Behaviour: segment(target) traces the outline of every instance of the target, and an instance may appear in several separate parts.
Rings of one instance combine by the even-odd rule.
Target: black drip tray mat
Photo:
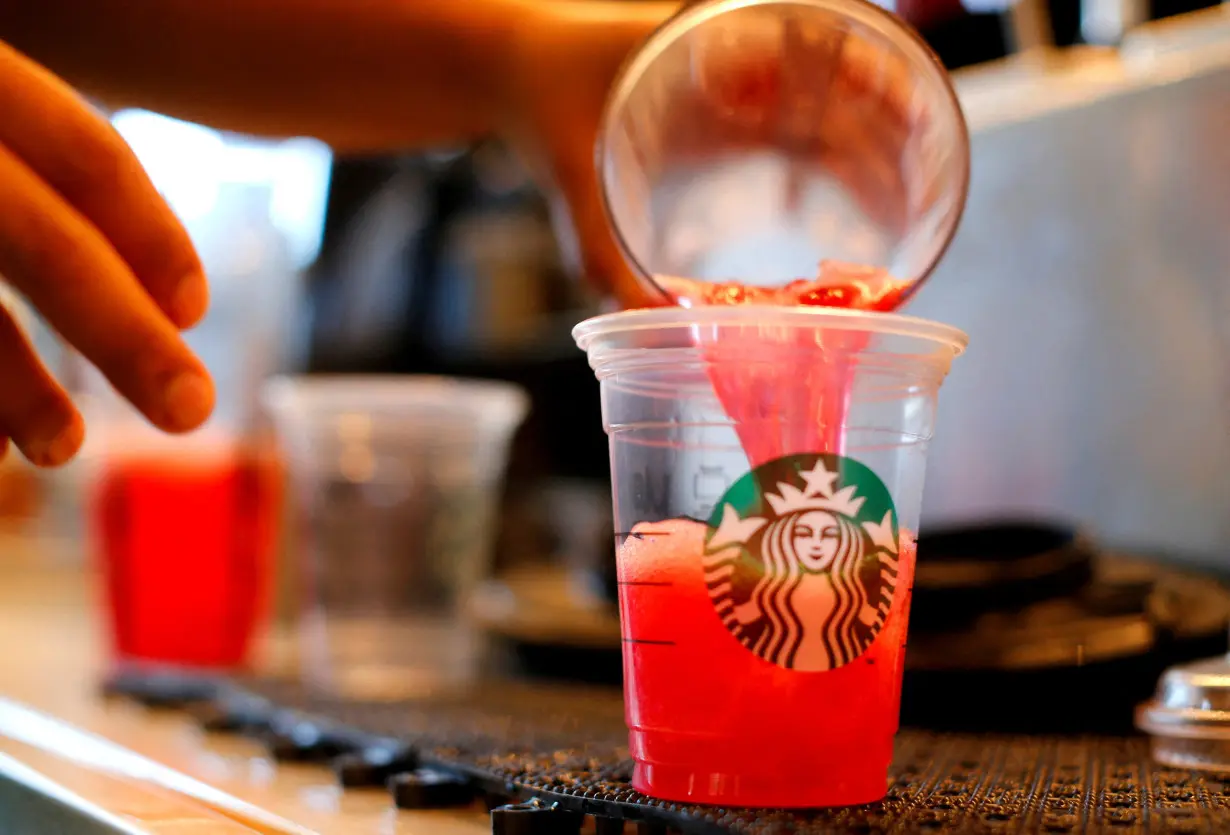
[[[468,692],[409,702],[373,704],[337,701],[283,682],[256,679],[226,681],[165,674],[128,674],[110,679],[105,692],[159,707],[191,711],[207,729],[258,736],[279,759],[329,763],[344,786],[387,786],[399,807],[466,806],[483,800],[491,809],[494,835],[577,835],[587,816],[593,816],[597,835],[618,835],[630,822],[640,835],[725,835],[811,835],[821,833],[1051,833],[1230,832],[1230,777],[1161,768],[1150,762],[1147,739],[1139,737],[1054,737],[954,735],[907,731],[900,733],[886,800],[867,806],[805,812],[704,807],[655,800],[632,791],[620,694],[615,690],[496,681]]]

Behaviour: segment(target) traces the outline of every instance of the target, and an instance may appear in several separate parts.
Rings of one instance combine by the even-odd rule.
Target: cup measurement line
[[[632,532],[616,532],[614,536],[616,540],[623,541],[630,537],[642,540],[647,536],[671,536],[671,532],[661,531],[634,531]]]
[[[671,587],[674,583],[667,581],[617,581],[617,585],[622,586],[645,587]]]
[[[639,645],[666,646],[675,646],[677,642],[669,640],[643,639],[625,637],[620,640],[624,643]]]

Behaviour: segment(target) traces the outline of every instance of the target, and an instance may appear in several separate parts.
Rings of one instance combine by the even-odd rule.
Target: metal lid
[[[1161,678],[1154,698],[1140,707],[1137,716],[1137,727],[1154,736],[1194,739],[1230,739],[1230,657],[1217,657],[1170,668]]]

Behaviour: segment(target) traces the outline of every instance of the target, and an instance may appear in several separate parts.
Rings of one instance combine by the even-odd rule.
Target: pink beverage
[[[101,464],[89,506],[97,558],[105,581],[113,651],[118,661],[228,670],[244,666],[265,607],[280,498],[277,462],[223,445],[174,451],[164,443],[159,450],[127,450],[109,453]]]
[[[636,524],[617,556],[631,753],[637,762],[632,785],[649,796],[725,805],[815,807],[871,803],[883,797],[900,710],[900,693],[915,553],[913,535],[898,528],[893,498],[870,468],[836,453],[802,453],[763,460],[726,490],[708,521],[674,520]],[[781,449],[781,437],[793,436],[808,444],[806,429],[773,432],[762,423],[738,427],[749,452]],[[843,423],[827,424],[828,414],[820,409],[815,432],[840,438]],[[844,407],[847,392],[838,386],[831,392]],[[686,645],[686,654],[668,651]]]
[[[618,553],[618,563],[630,747],[636,763],[632,785],[653,797],[725,805],[777,807],[821,807],[873,802],[883,797],[898,721],[907,623],[915,554],[912,538],[901,534],[896,555],[865,556],[827,570],[759,571],[755,564],[740,568],[741,553],[710,548],[715,533],[706,525],[685,519],[637,525]],[[832,512],[816,511],[778,519],[795,532],[812,520],[837,521]],[[892,601],[863,621],[861,607]],[[806,611],[825,613],[823,618],[805,618]]]

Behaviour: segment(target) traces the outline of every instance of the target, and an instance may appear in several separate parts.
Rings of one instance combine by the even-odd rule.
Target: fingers
[[[674,3],[641,3],[607,3],[545,4],[546,24],[525,33],[525,40],[517,44],[522,59],[516,62],[521,72],[513,86],[518,115],[510,132],[540,185],[551,195],[552,220],[565,260],[570,257],[584,279],[599,292],[613,294],[624,307],[640,307],[665,303],[665,298],[637,278],[615,239],[604,209],[596,171],[595,142],[610,84],[628,53],[675,8]]]
[[[614,296],[624,309],[660,306],[668,302],[667,297],[639,275],[615,237],[615,231],[605,209],[593,156],[589,151],[593,144],[579,141],[570,145],[579,151],[560,162],[560,178],[580,247],[582,267],[587,278],[600,289]]]
[[[50,73],[0,42],[0,114],[0,141],[105,237],[169,318],[180,328],[190,327],[203,316],[208,304],[208,291],[203,271],[189,236],[159,195],[132,151],[106,120],[88,108],[73,90]]]
[[[30,519],[36,514],[42,499],[40,481],[31,468],[13,464],[7,465],[0,464],[0,526],[7,522],[22,522]],[[0,444],[0,461],[3,461],[3,444]]]
[[[76,453],[84,437],[84,424],[68,396],[43,366],[13,316],[4,306],[0,306],[0,390],[4,395],[0,400],[0,440],[9,436],[29,461],[37,466],[57,466],[66,462]],[[6,443],[0,441],[0,455]]]
[[[213,407],[213,389],[206,372],[118,254],[94,226],[68,204],[4,146],[0,144],[0,273],[19,290],[60,334],[95,364],[117,389],[158,427],[171,432],[189,431],[204,421]],[[8,365],[8,355],[0,350],[0,363]]]

